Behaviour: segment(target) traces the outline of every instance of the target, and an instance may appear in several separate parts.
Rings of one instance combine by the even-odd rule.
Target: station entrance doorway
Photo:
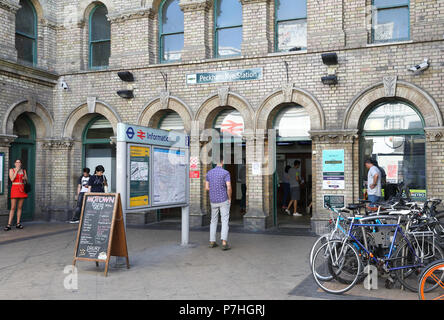
[[[214,142],[218,143],[219,154],[223,156],[224,162],[224,169],[230,173],[230,177],[232,189],[232,200],[230,210],[230,216],[229,225],[243,225],[243,217],[246,212],[247,204],[246,164],[246,145],[242,138],[244,127],[244,121],[242,115],[234,108],[227,107],[220,111],[214,120],[213,127],[219,134],[219,140]],[[213,164],[212,168],[217,164]],[[217,147],[215,144],[213,148]]]
[[[276,168],[273,178],[273,209],[274,225],[280,228],[310,228],[310,222],[312,214],[312,190],[313,186],[312,182],[313,178],[312,173],[312,142],[309,135],[310,125],[310,117],[303,107],[295,104],[290,104],[280,108],[275,117],[273,123],[273,128],[276,132],[276,145],[275,150]],[[296,180],[293,175],[298,177]]]

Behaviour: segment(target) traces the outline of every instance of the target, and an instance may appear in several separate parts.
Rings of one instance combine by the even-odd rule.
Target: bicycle
[[[364,262],[375,265],[381,274],[394,274],[396,279],[409,290],[416,291],[417,289],[411,282],[417,282],[417,274],[420,269],[433,260],[444,258],[442,250],[434,244],[433,238],[428,238],[431,234],[410,232],[404,234],[401,227],[401,218],[410,214],[410,210],[392,212],[398,214],[397,224],[389,223],[385,224],[377,223],[364,223],[373,220],[394,219],[389,216],[377,216],[362,218],[359,223],[355,223],[355,217],[350,217],[351,222],[347,235],[344,239],[328,241],[319,248],[315,254],[312,263],[312,273],[317,284],[326,292],[337,294],[343,293],[351,289],[364,275],[362,274]],[[379,257],[369,250],[368,242],[366,238],[366,232],[362,233],[365,245],[353,234],[353,229],[358,227],[367,228],[393,228],[394,232],[388,254]],[[353,245],[358,245],[360,252],[356,249]],[[397,240],[399,235],[402,237],[401,241]]]
[[[418,286],[418,295],[420,300],[444,300],[444,284],[443,280],[444,276],[444,260],[438,260],[426,266],[424,270],[421,275]]]

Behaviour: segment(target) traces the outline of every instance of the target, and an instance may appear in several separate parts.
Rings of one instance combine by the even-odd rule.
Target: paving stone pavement
[[[308,267],[308,253],[316,238],[309,235],[281,235],[277,232],[271,233],[251,233],[232,231],[228,236],[233,250],[208,249],[208,229],[191,230],[189,246],[180,246],[181,234],[179,227],[162,228],[160,223],[151,227],[127,229],[130,269],[116,263],[116,258],[112,257],[107,277],[104,276],[104,263],[96,267],[94,262],[77,261],[77,289],[71,286],[76,283],[67,281],[73,276],[68,272],[72,262],[78,225],[56,223],[30,223],[22,230],[14,230],[6,236],[3,230],[0,237],[0,299],[22,299],[65,300],[88,299],[106,300],[115,299],[131,300],[137,299],[174,300],[217,300],[222,299],[241,300],[340,300],[344,299],[357,300],[387,299],[394,300],[417,300],[417,294],[395,288],[389,290],[380,285],[380,289],[369,291],[359,284],[344,295],[331,295],[325,293],[316,286]]]

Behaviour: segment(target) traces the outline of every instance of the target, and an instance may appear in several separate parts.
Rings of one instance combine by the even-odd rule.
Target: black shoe
[[[19,229],[23,229],[24,228],[23,225],[22,226],[19,222],[17,225],[16,223],[16,228]]]
[[[10,231],[11,230],[11,226],[9,223],[4,229],[4,231]]]

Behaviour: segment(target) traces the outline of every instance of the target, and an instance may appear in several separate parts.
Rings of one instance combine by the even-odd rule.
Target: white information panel
[[[186,157],[187,155],[185,150],[159,147],[153,147],[153,151],[152,155],[153,165],[152,172],[153,176],[152,181],[152,205],[154,206],[175,204],[178,203],[187,203],[187,188],[186,184],[187,180],[187,162]]]

